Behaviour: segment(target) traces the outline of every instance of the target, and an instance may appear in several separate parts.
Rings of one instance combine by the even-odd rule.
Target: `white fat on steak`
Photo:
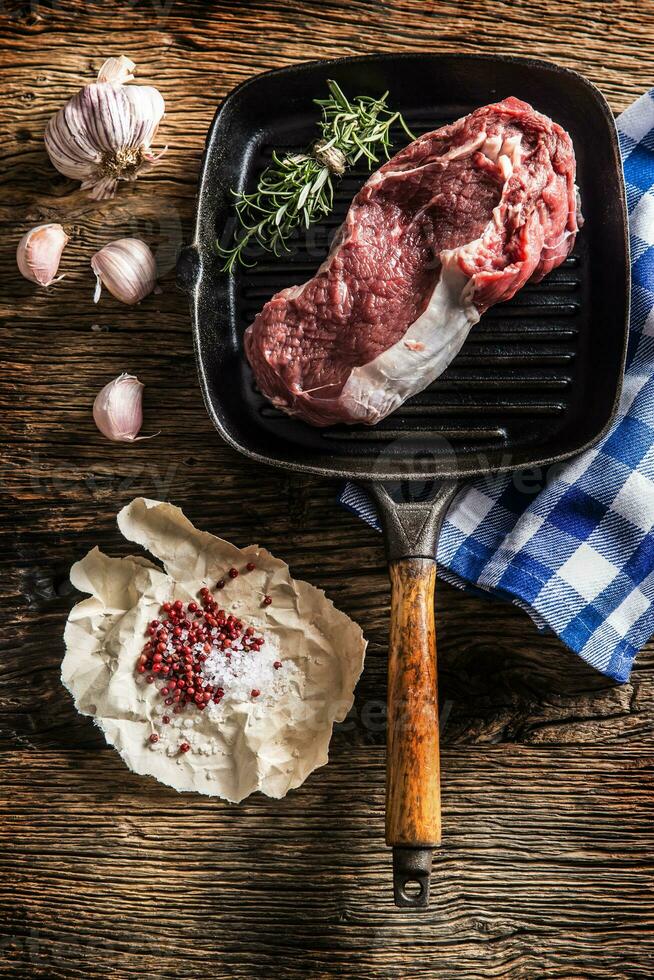
[[[408,329],[402,339],[367,364],[353,369],[341,393],[342,402],[352,420],[373,424],[390,414],[412,395],[424,389],[442,373],[460,350],[472,326],[479,321],[480,315],[472,303],[471,280],[459,270],[455,253],[442,254],[441,274],[425,311]]]
[[[459,352],[471,329],[480,319],[480,313],[473,304],[474,280],[462,273],[459,260],[467,253],[470,258],[477,248],[483,246],[484,235],[457,249],[443,251],[440,255],[440,275],[424,312],[411,324],[402,339],[367,364],[353,369],[341,393],[341,399],[352,420],[374,424],[393,412],[410,397],[425,388],[441,375]],[[498,164],[506,183],[520,162],[520,136],[505,138],[497,137],[487,138],[483,132],[479,139],[465,146],[466,153],[478,149],[493,162]],[[493,222],[502,221],[498,207],[493,210]]]

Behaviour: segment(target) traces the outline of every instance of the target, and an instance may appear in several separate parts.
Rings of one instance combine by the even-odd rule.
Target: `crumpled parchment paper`
[[[95,548],[71,568],[71,583],[91,596],[73,607],[64,632],[66,651],[62,666],[62,680],[82,714],[90,715],[130,769],[184,791],[194,791],[238,802],[256,790],[279,799],[327,761],[333,723],[344,719],[352,705],[354,688],[362,670],[366,644],[359,626],[336,608],[323,592],[306,582],[292,579],[287,565],[256,544],[241,550],[221,538],[196,529],[177,506],[138,497],[117,515],[122,534],[161,561],[164,570],[142,556],[111,558]],[[201,712],[190,706],[164,726],[159,725],[161,699],[135,670],[149,621],[158,618],[162,602],[196,600],[200,587],[212,588],[224,576],[227,585],[216,595],[222,607],[262,631],[277,646],[287,671],[284,690],[261,700],[221,703],[219,711]],[[257,568],[232,580],[225,574],[231,566],[242,568],[251,560]],[[185,755],[178,751],[182,740],[192,745]],[[155,746],[148,739],[153,730],[161,735]],[[263,594],[272,596],[272,605],[262,607]]]

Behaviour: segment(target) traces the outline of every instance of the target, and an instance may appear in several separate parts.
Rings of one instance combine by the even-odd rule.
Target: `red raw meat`
[[[440,375],[460,349],[471,327],[490,305],[511,298],[528,280],[537,281],[568,257],[578,229],[574,150],[569,136],[559,125],[514,97],[481,108],[454,123],[418,138],[374,173],[356,195],[327,259],[309,282],[282,290],[267,303],[245,333],[245,350],[260,389],[280,409],[319,427],[337,422],[375,424]]]

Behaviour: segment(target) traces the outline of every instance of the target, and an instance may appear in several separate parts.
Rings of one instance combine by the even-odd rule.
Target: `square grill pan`
[[[201,175],[194,242],[179,257],[178,280],[189,293],[199,375],[207,409],[219,433],[238,451],[269,465],[326,476],[359,480],[376,498],[384,525],[392,588],[389,660],[386,840],[393,848],[395,902],[414,907],[428,904],[432,849],[440,840],[438,712],[433,597],[437,538],[445,512],[461,485],[473,476],[550,463],[574,455],[598,440],[609,425],[617,405],[626,349],[629,305],[629,264],[625,198],[617,137],[611,112],[599,91],[579,74],[542,61],[494,56],[446,55],[375,55],[299,65],[259,75],[236,88],[219,109],[208,134]],[[256,268],[223,274],[215,240],[229,241],[234,228],[231,190],[251,189],[273,150],[302,151],[315,139],[318,110],[312,99],[324,97],[329,78],[335,79],[349,96],[390,94],[389,105],[401,110],[416,135],[441,126],[483,105],[515,94],[565,127],[573,139],[585,223],[569,259],[538,285],[528,285],[511,300],[486,312],[445,374],[375,427],[339,426],[319,430],[277,412],[257,390],[243,353],[242,334],[264,303],[281,288],[307,280],[317,268],[367,171],[350,170],[337,185],[334,213],[295,242],[289,257],[260,256]],[[394,150],[403,147],[407,138],[398,132]]]
[[[534,465],[573,454],[599,436],[612,417],[624,359],[629,270],[622,174],[612,114],[598,90],[576,73],[546,63],[521,59],[477,56],[381,55],[302,65],[258,75],[237,88],[223,103],[209,131],[201,178],[195,244],[181,256],[180,279],[190,288],[201,382],[209,413],[224,438],[238,449],[270,464],[331,476],[392,478],[421,477],[425,468],[414,466],[415,444],[430,453],[430,468],[443,477]],[[275,260],[264,256],[254,269],[224,275],[213,243],[233,230],[232,189],[251,189],[274,149],[300,151],[315,139],[318,111],[311,100],[325,95],[327,78],[335,78],[349,95],[390,93],[389,105],[402,111],[416,135],[445,124],[479,106],[514,93],[565,126],[574,141],[585,224],[572,256],[539,285],[528,285],[511,301],[491,308],[471,332],[460,354],[441,377],[377,426],[339,426],[316,430],[275,410],[257,390],[242,352],[242,334],[266,300],[281,288],[308,279],[326,255],[331,237],[369,171],[351,171],[337,184],[335,212],[294,244],[293,254]],[[399,149],[407,141],[400,131],[394,148]]]

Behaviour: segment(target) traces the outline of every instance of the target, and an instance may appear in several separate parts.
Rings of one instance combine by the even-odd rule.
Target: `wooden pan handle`
[[[392,589],[391,620],[388,673],[386,841],[393,849],[393,874],[395,903],[400,906],[423,907],[428,904],[433,849],[441,839],[439,730],[434,613],[434,593],[438,536],[447,510],[460,488],[455,479],[430,479],[421,483],[370,483],[366,488],[375,500],[384,530]]]
[[[394,852],[395,902],[400,905],[423,906],[428,902],[432,850],[441,840],[439,726],[434,609],[436,566],[434,559],[414,557],[391,561],[389,567],[391,582],[391,622],[388,669],[387,778],[386,807],[386,840]]]

